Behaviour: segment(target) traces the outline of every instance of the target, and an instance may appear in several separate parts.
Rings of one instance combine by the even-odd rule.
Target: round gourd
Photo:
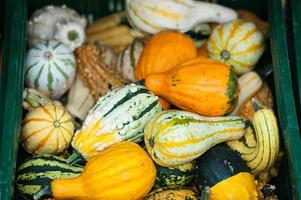
[[[69,145],[74,131],[74,126],[72,118],[68,112],[60,103],[56,102],[51,102],[45,105],[31,110],[26,116],[23,122],[21,137],[21,142],[25,150],[30,153],[37,154],[56,154],[60,153],[66,149]]]
[[[214,59],[219,60],[229,65],[233,70],[237,74],[242,74],[249,71],[253,69],[261,56],[264,52],[265,46],[263,35],[260,30],[257,29],[255,24],[251,22],[245,22],[241,20],[235,20],[235,21],[224,24],[217,26],[211,35],[208,41],[207,48],[209,57]]]
[[[189,188],[179,187],[162,187],[164,188],[159,188],[154,190],[145,197],[144,200],[197,200],[198,198],[197,194],[193,190]]]
[[[73,199],[80,200],[126,200],[142,199],[151,189],[155,181],[156,173],[156,169],[149,155],[137,144],[125,141],[113,145],[88,161],[81,175],[75,178],[59,179],[54,180],[51,184],[51,189],[54,199],[59,200]]]
[[[179,186],[183,186],[188,184],[193,180],[195,173],[195,164],[194,162],[191,162],[181,165],[173,167],[164,167],[156,164],[157,174],[155,185],[158,186],[174,186],[178,185]]]
[[[76,69],[76,63],[75,58],[72,51],[61,43],[57,41],[53,40],[48,40],[46,41],[41,41],[37,43],[31,48],[29,50],[27,54],[25,78],[26,84],[30,87],[34,88],[43,92],[48,96],[56,99],[62,96],[70,87],[75,77]]]
[[[144,43],[143,42],[139,40],[135,40],[134,42],[121,52],[118,56],[117,65],[116,64],[117,71],[121,73],[124,77],[134,82],[135,81],[136,81],[134,73],[134,71],[139,59],[144,47]]]

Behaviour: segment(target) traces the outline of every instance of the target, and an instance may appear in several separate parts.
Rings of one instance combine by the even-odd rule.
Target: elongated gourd
[[[166,72],[153,74],[148,75],[145,79],[145,86],[157,95],[162,97],[174,105],[184,110],[194,112],[201,115],[208,116],[220,116],[224,115],[232,110],[238,95],[237,78],[227,65],[218,61],[206,58],[196,58],[184,62]]]
[[[273,112],[269,109],[259,109],[255,114],[252,123],[251,127],[248,128],[245,135],[242,139],[227,142],[227,145],[234,150],[240,153],[242,158],[247,162],[247,164],[251,169],[253,174],[257,175],[262,172],[269,170],[274,164],[278,157],[279,147],[280,149],[278,128],[276,118]],[[260,108],[258,104],[255,101],[253,105]]]
[[[132,142],[125,141],[113,145],[89,160],[80,176],[76,178],[63,179],[59,179],[52,181],[51,186],[52,196],[57,200],[105,200],[127,200],[142,199],[151,189],[155,181],[156,171],[154,164],[149,156],[139,145]]]
[[[217,117],[213,118],[203,117],[193,113],[176,110],[167,110],[169,111],[164,111],[156,115],[148,124],[145,128],[145,132],[144,139],[147,150],[155,162],[160,165],[168,167],[175,166],[189,162],[200,156],[211,147],[219,143],[240,138],[244,135],[245,129],[245,124],[242,118],[233,116],[227,117]]]
[[[75,150],[73,155],[68,160],[69,163],[76,162],[80,155],[87,160],[94,156],[112,144],[120,142],[125,140],[137,142],[141,141],[143,137],[143,129],[148,122],[154,115],[162,110],[158,98],[143,86],[133,84],[113,90],[100,98],[94,107],[90,111],[83,124],[82,129],[76,132],[71,144]]]

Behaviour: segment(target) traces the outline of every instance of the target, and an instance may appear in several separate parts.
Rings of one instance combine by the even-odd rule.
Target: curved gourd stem
[[[84,161],[84,159],[82,155],[76,150],[74,149],[73,153],[68,157],[66,161],[68,163],[66,164],[72,165],[77,164],[79,162]]]
[[[240,153],[242,158],[246,161],[251,170],[254,175],[257,175],[270,169],[274,164],[278,157],[279,149],[279,138],[277,122],[274,114],[271,110],[263,108],[255,99],[252,99],[253,106],[256,112],[252,121],[252,125],[248,127],[245,135],[240,140],[236,140],[227,142],[227,145],[234,150]]]
[[[47,187],[44,187],[35,194],[33,195],[33,199],[36,200],[38,200],[45,196],[51,196],[51,190],[50,186],[45,186]]]

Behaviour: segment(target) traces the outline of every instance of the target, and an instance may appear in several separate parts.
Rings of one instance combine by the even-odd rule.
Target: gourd
[[[238,90],[237,78],[227,65],[215,60],[203,58],[194,58],[196,59],[189,60],[182,63],[170,70],[166,72],[148,75],[145,79],[144,85],[157,95],[162,97],[174,105],[184,110],[194,112],[201,115],[208,116],[221,116],[231,111],[237,100]]]
[[[198,51],[198,56],[201,57],[208,58],[207,44],[207,40],[204,42],[203,43],[200,47]]]
[[[216,146],[210,149],[196,160],[196,177],[195,181],[197,188],[200,192],[204,190],[208,187],[210,188],[209,200],[225,200],[232,199],[230,200],[253,199],[259,199],[258,197],[260,194],[256,186],[256,183],[252,174],[250,174],[245,162],[240,158],[240,155],[225,146]]]
[[[237,103],[235,107],[229,115],[239,115],[244,107],[247,101],[253,97],[261,88],[263,84],[263,82],[260,77],[256,72],[251,71],[244,74],[238,78],[238,82],[240,90]]]
[[[65,45],[72,50],[81,45],[85,41],[85,37],[84,30],[86,26],[87,22],[84,17],[79,15],[75,10],[68,8],[64,5],[62,7],[49,5],[35,11],[31,17],[28,23],[28,31],[29,45],[32,46],[36,43],[42,40],[50,40],[55,39],[61,42]]]
[[[133,141],[139,143],[142,139],[144,134],[143,130],[145,126],[155,114],[161,111],[161,107],[158,100],[158,97],[154,96],[149,90],[144,87],[139,85],[132,84],[111,91],[99,99],[95,106],[91,109],[83,124],[82,129],[76,132],[72,142],[72,147],[76,150],[72,156],[68,160],[69,163],[75,163],[82,156],[87,160],[94,156],[112,144],[120,142],[124,140]]]
[[[134,40],[134,42],[122,51],[118,56],[117,64],[116,68],[119,73],[120,73],[126,78],[133,82],[136,81],[135,74],[134,76],[134,71],[144,47],[144,42],[140,40]]]
[[[88,161],[83,171],[79,177],[64,179],[57,179],[51,182],[51,191],[54,199],[59,200],[75,199],[80,200],[108,200],[106,199],[117,200],[124,199],[122,200],[142,199],[151,189],[154,183],[156,175],[156,169],[151,159],[145,151],[137,144],[130,142],[121,142],[111,146]]]
[[[154,73],[159,73],[167,71],[184,61],[198,57],[197,56],[197,51],[195,46],[192,40],[188,37],[180,33],[173,32],[169,31],[164,31],[152,36],[146,44],[143,50],[139,60],[138,64],[135,69],[135,76],[138,81],[144,78],[148,75]]]
[[[25,69],[25,80],[28,87],[34,88],[41,91],[51,98],[56,99],[61,97],[70,87],[75,77],[76,69],[76,63],[75,58],[72,51],[65,46],[61,43],[57,41],[53,40],[48,40],[44,41],[41,41],[37,43],[32,47],[28,50]]]
[[[16,186],[20,194],[25,197],[32,199],[34,195],[45,188],[49,187],[52,180],[60,178],[71,178],[79,176],[82,171],[82,168],[78,166],[74,166],[68,165],[64,159],[62,158],[50,155],[44,155],[32,157],[22,162],[22,163],[16,172]]]
[[[42,93],[32,88],[25,88],[23,92],[23,108],[26,110],[31,110],[38,107],[48,104],[48,103],[52,101],[45,95]]]
[[[177,166],[173,167],[163,167],[159,165],[156,165],[157,175],[155,185],[160,187],[161,186],[174,186],[178,185],[179,186],[183,186],[188,184],[193,180],[195,172],[195,164],[194,162],[190,162],[182,165]]]
[[[159,188],[154,190],[145,197],[144,200],[170,200],[168,199],[177,200],[197,200],[198,198],[197,194],[192,189],[183,187],[172,187],[171,186],[167,187]]]
[[[257,110],[253,118],[252,123],[248,129],[247,128],[246,135],[241,139],[227,142],[227,145],[236,151],[240,153],[242,158],[246,161],[251,170],[254,175],[267,171],[272,167],[277,160],[280,146],[279,141],[279,136],[277,122],[276,118],[273,112],[269,109],[261,108],[259,104],[255,100],[253,103],[256,110]]]
[[[219,117],[211,118],[200,116],[196,114],[188,112],[176,110],[170,110],[168,111],[164,111],[156,115],[146,126],[144,132],[144,139],[147,151],[156,163],[162,166],[171,167],[183,164],[193,160],[201,155],[216,144],[235,139],[241,138],[245,132],[245,124],[243,118],[231,116],[227,117]]]
[[[66,149],[69,145],[73,136],[74,126],[72,118],[68,112],[60,103],[56,102],[51,102],[45,105],[31,110],[26,116],[23,121],[22,127],[21,138],[21,143],[24,148],[28,153],[39,154],[56,154],[60,153]]]
[[[207,48],[209,57],[213,59],[219,60],[225,63],[230,66],[235,73],[239,75],[247,72],[252,70],[255,66],[264,51],[265,47],[264,39],[262,33],[257,29],[255,24],[251,22],[245,22],[241,20],[235,20],[235,21],[220,25],[215,28],[208,41]]]
[[[188,31],[197,25],[206,22],[212,22],[223,23],[231,21],[237,18],[236,12],[231,9],[215,4],[203,2],[199,2],[191,0],[180,1],[164,0],[127,0],[126,5],[127,17],[132,26],[138,28],[138,29],[147,33],[154,34],[164,30],[173,30],[181,32],[186,32]]]

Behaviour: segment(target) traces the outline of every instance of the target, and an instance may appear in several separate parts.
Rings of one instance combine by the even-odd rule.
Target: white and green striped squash
[[[46,188],[50,186],[51,181],[56,179],[63,178],[71,178],[79,176],[82,171],[82,167],[68,165],[64,159],[56,156],[46,155],[40,156],[32,157],[24,161],[20,166],[16,172],[16,186],[19,192],[20,196],[25,197],[32,199],[33,195]]]
[[[240,153],[242,159],[244,159],[251,170],[252,174],[257,175],[261,173],[266,172],[272,167],[273,167],[278,157],[280,147],[278,127],[276,118],[272,110],[263,108],[255,112],[254,117],[251,124],[247,129],[246,134],[239,140],[228,141],[227,145],[234,150]]]
[[[230,66],[235,73],[239,75],[247,72],[252,70],[255,66],[259,60],[264,51],[265,47],[265,43],[263,35],[253,22],[245,22],[242,20],[235,20],[235,21],[220,25],[215,28],[210,37],[207,44],[208,56],[213,59],[221,61]]]
[[[204,117],[190,112],[175,110],[167,110],[156,115],[148,124],[145,128],[145,144],[148,152],[156,163],[162,166],[171,167],[183,164],[193,160],[201,155],[214,145],[227,141],[241,138],[245,132],[245,124],[243,119],[235,116],[223,117]]]
[[[75,57],[72,51],[61,43],[57,41],[53,40],[48,40],[44,41],[41,41],[33,45],[29,50],[27,54],[25,78],[26,83],[29,87],[34,88],[44,93],[51,98],[56,99],[62,96],[70,87],[75,77],[76,69],[76,62]]]
[[[193,180],[195,173],[195,162],[190,162],[178,166],[172,167],[165,167],[158,165],[156,165],[157,176],[156,177],[155,186],[160,186],[158,187],[167,186],[183,186],[189,184]]]
[[[83,124],[82,129],[76,132],[72,141],[72,145],[76,151],[69,159],[69,163],[73,163],[71,158],[77,158],[76,154],[80,153],[86,160],[97,154],[109,146],[115,143],[126,140],[129,141],[138,142],[142,141],[144,133],[143,131],[145,126],[153,116],[162,110],[157,96],[156,96],[143,86],[139,85],[131,84],[111,91],[104,96],[101,97],[96,104],[90,111]]]
[[[136,81],[134,73],[134,70],[137,64],[144,47],[144,43],[140,40],[134,40],[134,42],[121,52],[118,56],[116,68],[118,72],[119,72],[126,78],[134,82],[135,81]]]

